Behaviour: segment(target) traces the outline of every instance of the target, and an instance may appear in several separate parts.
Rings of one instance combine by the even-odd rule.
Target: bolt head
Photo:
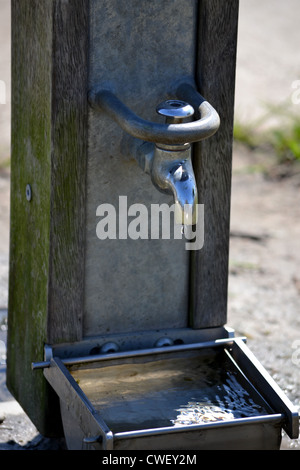
[[[156,109],[157,113],[168,118],[173,118],[174,120],[188,118],[194,114],[194,108],[186,102],[179,100],[168,100],[159,104]]]
[[[32,198],[32,192],[30,184],[27,184],[26,187],[26,198],[28,202],[30,202]]]

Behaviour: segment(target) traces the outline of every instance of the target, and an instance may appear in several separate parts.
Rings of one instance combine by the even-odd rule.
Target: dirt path
[[[228,312],[228,324],[236,330],[236,334],[245,335],[248,339],[247,343],[250,348],[295,405],[300,409],[299,385],[300,381],[300,274],[299,270],[300,260],[300,173],[285,179],[273,178],[270,166],[274,160],[272,155],[248,151],[237,145],[234,154],[234,162],[232,190],[231,232]],[[300,441],[290,441],[284,438],[283,447],[288,448],[300,449]],[[258,163],[268,169],[267,175],[262,171],[252,171]]]

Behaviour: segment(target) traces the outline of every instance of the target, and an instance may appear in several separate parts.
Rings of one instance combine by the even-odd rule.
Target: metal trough
[[[269,375],[255,358],[241,338],[226,338],[219,340],[115,353],[62,360],[55,356],[47,362],[33,364],[34,369],[44,367],[44,375],[60,398],[61,412],[68,449],[138,450],[182,449],[186,450],[217,449],[233,449],[272,450],[280,448],[282,428],[292,439],[298,436],[299,417],[297,411]]]

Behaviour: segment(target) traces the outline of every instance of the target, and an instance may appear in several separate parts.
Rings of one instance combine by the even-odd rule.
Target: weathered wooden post
[[[117,380],[121,380],[132,402],[138,403],[128,381],[130,373],[136,376],[137,385],[141,374],[150,372],[152,365],[168,351],[180,370],[181,360],[194,364],[194,350],[212,347],[232,354],[252,376],[258,374],[258,382],[286,417],[289,434],[295,436],[295,414],[284,399],[272,390],[272,384],[252,360],[242,341],[234,338],[227,327],[227,290],[232,142],[238,1],[204,0],[127,1],[109,0],[12,0],[12,147],[11,228],[8,347],[8,387],[43,435],[60,435],[62,417],[70,448],[80,446],[69,434],[79,416],[79,442],[104,448],[141,448],[167,448],[173,428],[156,423],[155,411],[151,431],[145,424],[131,435],[137,415],[128,427],[125,403],[121,433],[116,423],[110,427],[86,398],[86,390],[80,370],[99,369],[105,384],[112,367],[113,389],[105,391],[117,401]],[[196,180],[190,193],[204,208],[204,243],[201,249],[188,250],[185,237],[169,239],[141,235],[141,219],[135,219],[134,236],[130,236],[129,222],[137,212],[132,211],[136,204],[143,205],[150,215],[152,206],[173,203],[181,210],[181,195],[190,191],[186,183],[177,190],[177,183]],[[170,106],[177,109],[179,100],[190,97],[196,110],[199,105],[200,114],[193,123],[182,124],[178,116],[166,125],[154,109],[165,98],[172,98]],[[275,414],[261,425],[261,415],[252,426],[253,446],[278,446],[280,418]],[[173,445],[183,448],[196,444],[190,438],[191,429],[185,426],[182,432],[172,435]],[[206,448],[217,442],[225,447],[222,429],[202,443],[199,422],[196,448]],[[158,190],[160,175],[153,168],[163,168],[166,154],[170,165],[167,177],[169,194]],[[158,381],[154,388],[150,379],[148,392],[151,396],[170,384]],[[239,448],[246,443],[233,425],[233,440]],[[267,436],[260,445],[255,436],[263,432],[261,426],[268,427]],[[103,218],[110,209],[116,210],[104,229]],[[118,222],[112,237],[108,232],[110,220]],[[193,142],[193,172],[190,163],[190,145],[186,142]],[[152,179],[139,168],[136,160],[151,173]],[[110,407],[102,396],[100,409]],[[182,394],[181,378],[175,400]]]
[[[12,0],[12,139],[10,275],[9,287],[8,385],[41,432],[47,434],[56,428],[57,419],[50,389],[41,373],[34,374],[31,369],[31,362],[44,354],[44,345],[64,341],[76,341],[82,337],[82,322],[84,307],[84,258],[87,145],[88,33],[88,1],[24,1]]]

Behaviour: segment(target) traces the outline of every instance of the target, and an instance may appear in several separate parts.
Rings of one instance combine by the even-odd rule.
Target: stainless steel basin
[[[235,338],[207,343],[172,346],[163,348],[107,354],[102,356],[62,362],[59,358],[53,358],[44,370],[45,376],[60,397],[61,411],[68,448],[73,449],[87,448],[92,449],[182,449],[280,449],[281,433],[283,427],[292,438],[298,435],[299,417],[293,406],[255,358],[241,339]]]

